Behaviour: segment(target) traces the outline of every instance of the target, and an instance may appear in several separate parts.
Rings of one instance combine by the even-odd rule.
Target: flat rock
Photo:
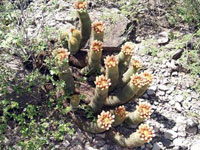
[[[162,148],[158,143],[154,143],[153,145],[153,149],[151,150],[161,150]]]
[[[164,133],[164,137],[171,140],[175,139],[177,137],[177,133],[172,130],[169,130]]]
[[[164,32],[159,33],[158,44],[167,44],[169,41],[168,33],[164,31]]]
[[[199,150],[200,148],[200,141],[196,141],[198,142],[193,143],[191,147],[191,150]]]
[[[180,58],[184,50],[182,49],[177,49],[179,50],[175,51],[172,57],[172,59],[176,60]]]
[[[169,88],[165,85],[159,85],[159,89],[162,91],[167,91]]]

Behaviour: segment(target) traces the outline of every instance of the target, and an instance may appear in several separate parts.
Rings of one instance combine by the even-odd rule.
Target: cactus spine
[[[136,132],[133,133],[128,137],[127,138],[122,135],[121,135],[117,132],[112,131],[108,133],[109,138],[115,142],[116,143],[124,147],[132,148],[135,147],[142,146],[142,145],[151,141],[152,137],[154,137],[154,133],[153,128],[148,126],[149,125],[143,124],[141,124]]]
[[[114,57],[116,56],[111,55],[113,56],[107,56],[104,60],[104,61],[106,68],[106,77],[110,79],[111,81],[111,85],[109,89],[109,93],[111,91],[113,91],[113,90],[116,86],[118,83],[119,75],[118,66],[118,62],[116,58]]]
[[[111,86],[110,79],[106,78],[106,77],[102,75],[98,77],[96,77],[95,85],[96,84],[95,94],[94,99],[90,102],[89,106],[91,106],[91,107],[95,113],[100,111],[103,106],[107,96],[108,96],[108,91],[110,84]]]
[[[78,16],[79,20],[80,27],[82,40],[81,39],[80,48],[83,48],[86,44],[89,38],[90,38],[91,32],[91,21],[89,15],[87,11],[87,6],[86,2],[82,1],[77,1],[74,6],[74,7],[77,11]]]
[[[55,57],[56,63],[57,66],[59,71],[58,75],[60,79],[65,81],[65,85],[64,89],[66,93],[73,93],[75,90],[74,80],[70,69],[69,67],[68,58],[70,53],[69,53],[67,49],[65,49],[59,48],[61,49],[57,49],[53,51],[53,56]]]
[[[99,21],[96,21],[92,23],[92,40],[97,40],[103,42],[104,34],[104,27],[103,23]]]

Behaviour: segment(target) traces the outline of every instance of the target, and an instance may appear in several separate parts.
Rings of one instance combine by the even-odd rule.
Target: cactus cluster
[[[153,129],[145,124],[140,124],[150,117],[152,112],[150,103],[145,102],[139,103],[135,110],[130,112],[126,111],[124,104],[135,100],[142,95],[143,95],[151,83],[153,78],[151,74],[147,72],[139,72],[142,67],[142,63],[136,59],[132,59],[135,47],[134,43],[128,42],[122,45],[121,50],[118,55],[103,56],[102,51],[104,50],[103,46],[104,32],[105,28],[103,22],[99,21],[95,21],[91,23],[90,17],[87,11],[87,3],[84,1],[79,1],[74,4],[80,23],[80,29],[71,28],[68,33],[65,31],[60,34],[60,39],[64,48],[55,50],[53,54],[56,60],[56,64],[59,68],[60,73],[59,74],[60,79],[65,81],[66,84],[65,91],[68,92],[74,93],[75,89],[73,76],[70,70],[68,61],[69,53],[74,56],[82,47],[83,49],[90,38],[90,47],[87,53],[87,66],[81,69],[82,75],[87,77],[96,76],[94,97],[91,97],[88,106],[96,117],[96,121],[92,121],[78,117],[74,113],[72,117],[80,128],[88,132],[95,133],[99,133],[107,131],[109,138],[122,146],[129,147],[135,147],[140,146],[150,141],[154,135]],[[126,138],[118,133],[110,130],[113,127],[120,126],[123,122],[129,125],[139,125],[138,130]],[[73,110],[77,110],[80,101],[76,96],[72,96],[70,104]]]

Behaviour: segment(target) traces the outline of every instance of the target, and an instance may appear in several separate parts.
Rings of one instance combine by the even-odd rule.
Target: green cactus
[[[73,93],[75,90],[74,80],[72,75],[71,70],[70,70],[68,61],[69,53],[66,49],[60,49],[62,48],[58,49],[57,49],[53,51],[53,56],[55,57],[56,63],[57,66],[59,71],[58,75],[61,80],[65,81],[65,85],[64,90],[66,93]]]
[[[80,102],[80,96],[78,95],[72,95],[70,99],[70,106],[73,111],[75,111],[77,108]]]
[[[119,63],[118,67],[119,65],[119,77],[121,78],[123,75],[127,70],[129,66],[130,61],[133,53],[134,47],[133,43],[131,42],[127,42],[121,47],[121,51],[117,56],[117,58]]]
[[[113,92],[115,93],[107,97],[106,102],[105,100],[105,105],[108,106],[114,106],[127,103],[129,101],[137,94],[137,92],[141,87],[140,83],[141,83],[143,79],[138,75],[133,75],[131,78],[131,79],[128,84],[127,84],[122,88],[118,89]]]
[[[124,147],[132,148],[134,147],[138,147],[144,145],[144,144],[149,142],[149,140],[150,142],[153,136],[154,138],[154,132],[152,128],[147,125],[143,124],[142,123],[139,127],[139,129],[135,132],[131,134],[130,135],[130,136],[126,138],[124,135],[121,135],[117,132],[111,131],[108,133],[108,137],[113,141],[118,144]]]
[[[68,49],[68,43],[69,37],[69,33],[63,29],[60,31],[59,30],[60,40],[64,48]]]
[[[70,28],[70,33],[71,33],[69,37],[68,44],[68,48],[71,54],[74,55],[77,53],[80,48],[81,36],[81,34],[79,30],[72,28],[71,30]]]
[[[123,75],[122,79],[118,82],[120,82],[118,85],[118,87],[122,87],[127,84],[130,80],[130,78],[132,75],[137,73],[140,69],[142,65],[141,64],[138,60],[132,60],[132,64],[128,69]]]
[[[104,34],[104,26],[102,22],[96,21],[92,23],[92,41],[95,40],[97,40],[103,42]]]
[[[90,37],[91,33],[91,21],[89,15],[87,11],[87,6],[86,2],[82,1],[78,1],[74,4],[76,5],[74,6],[77,11],[78,16],[79,20],[80,27],[82,40],[81,39],[80,48],[83,48],[86,44]]]
[[[112,126],[114,127],[122,124],[125,120],[127,116],[127,111],[126,111],[124,106],[120,106],[116,108],[115,108],[114,112],[115,118],[115,120]]]
[[[73,119],[76,123],[78,126],[78,127],[87,132],[94,133],[101,133],[106,131],[110,129],[112,124],[113,124],[114,120],[114,116],[108,111],[107,112],[103,111],[102,111],[100,115],[98,115],[98,117],[97,121],[93,122],[86,121],[82,119],[77,117],[73,114],[71,114]]]
[[[101,69],[101,65],[102,51],[103,50],[102,47],[102,42],[98,41],[94,40],[96,41],[92,41],[91,43],[91,47],[89,52],[88,53],[88,65],[84,68],[83,68],[81,72],[86,75],[90,75],[92,74],[99,73]]]
[[[106,78],[106,77],[102,75],[98,77],[96,77],[95,85],[96,83],[95,95],[93,99],[92,100],[89,105],[95,113],[100,112],[103,106],[107,96],[108,96],[108,90],[111,83],[110,84],[110,79]]]
[[[118,66],[118,62],[116,58],[114,57],[116,56],[111,55],[113,56],[108,56],[105,58],[104,63],[106,67],[106,77],[110,79],[111,81],[111,85],[109,89],[109,92],[113,91],[116,86],[118,83],[119,75]]]
[[[127,124],[132,125],[137,125],[144,121],[145,119],[149,118],[152,112],[151,105],[149,103],[143,102],[144,103],[140,103],[138,104],[140,105],[136,106],[136,110],[133,112],[128,112],[127,117],[125,121]]]
[[[144,78],[145,82],[145,85],[142,87],[144,88],[142,88],[137,92],[136,96],[137,98],[143,95],[146,91],[149,86],[152,82],[152,78],[151,74],[147,72],[144,72],[140,75]]]

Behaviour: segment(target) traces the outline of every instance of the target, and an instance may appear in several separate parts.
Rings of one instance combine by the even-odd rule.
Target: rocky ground
[[[169,40],[168,34],[172,30],[164,26],[154,33],[152,28],[146,29],[151,35],[142,34],[142,26],[138,26],[134,41],[136,42],[137,47],[134,53],[134,58],[137,58],[143,62],[143,69],[151,72],[154,76],[153,83],[144,95],[137,101],[149,101],[152,105],[153,113],[147,123],[153,126],[156,135],[150,143],[135,149],[140,150],[185,150],[189,149],[194,150],[199,150],[200,144],[200,120],[199,122],[200,114],[200,95],[191,88],[195,81],[192,80],[189,74],[182,72],[178,69],[178,59],[167,58],[163,57],[163,54],[171,52],[170,45],[174,42]],[[46,27],[51,28],[53,32],[49,38],[53,38],[56,37],[55,30],[76,26],[77,22],[74,12],[72,2],[67,2],[62,0],[54,1],[50,1],[34,0],[25,10],[27,25],[27,37],[32,38],[39,37]],[[117,47],[121,45],[126,39],[130,37],[131,32],[123,34],[125,31],[129,22],[120,12],[118,8],[114,8],[110,3],[107,7],[92,3],[91,1],[89,10],[92,20],[104,20],[106,24],[105,46]],[[105,134],[89,134],[77,129],[73,137],[66,135],[65,140],[54,147],[58,149],[81,150],[124,150],[128,149],[118,146],[105,137]],[[148,55],[144,54],[145,49],[149,46],[143,41],[151,39],[154,41],[149,44],[155,45],[157,48],[164,47],[160,54],[156,56]],[[132,127],[127,127],[125,124],[117,128],[128,132],[133,130]],[[132,109],[132,103],[126,105],[127,108]]]

